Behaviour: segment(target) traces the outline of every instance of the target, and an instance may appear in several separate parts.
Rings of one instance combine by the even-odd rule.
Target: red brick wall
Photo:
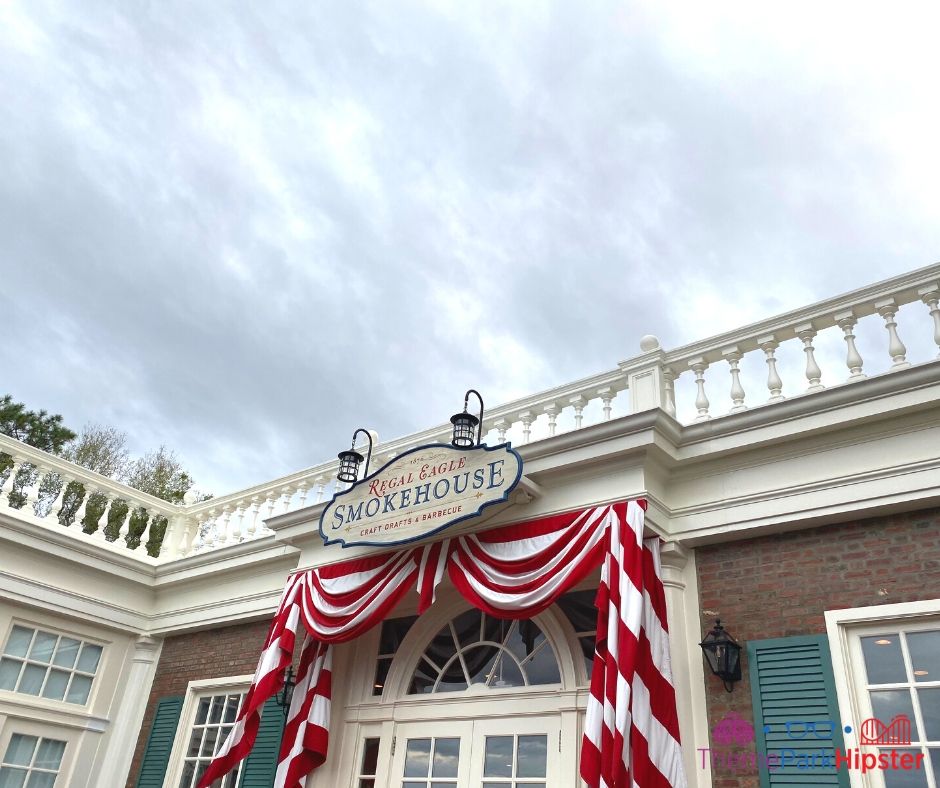
[[[132,788],[136,785],[142,756],[150,731],[157,701],[164,696],[185,696],[188,682],[195,680],[253,674],[269,627],[270,621],[261,621],[169,637],[165,640],[130,771],[127,787]]]
[[[940,509],[932,509],[699,548],[696,552],[702,610],[719,612],[723,624],[739,641],[825,633],[825,610],[940,598]],[[744,681],[736,684],[732,693],[726,693],[718,679],[707,672],[706,693],[710,731],[719,720],[732,711],[753,722],[746,656],[742,651]],[[758,788],[757,774],[736,774],[718,767],[713,770],[714,788]],[[703,616],[703,633],[712,624],[714,616]]]

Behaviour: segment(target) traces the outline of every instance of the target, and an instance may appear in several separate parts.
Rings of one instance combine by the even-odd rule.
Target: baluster
[[[18,457],[13,457],[13,464],[10,469],[8,476],[4,483],[0,489],[0,507],[6,508],[10,508],[9,500],[9,496],[13,489],[16,478],[23,466],[24,460]]]
[[[809,384],[806,392],[813,392],[822,390],[825,388],[821,383],[821,370],[815,359],[813,341],[816,335],[816,331],[810,323],[795,327],[796,334],[803,343],[806,356],[806,369],[805,374]]]
[[[128,546],[127,542],[130,531],[130,524],[136,508],[131,501],[126,501],[128,507],[119,530],[117,538],[115,540],[114,544],[121,543],[121,546],[126,548]]]
[[[848,381],[856,381],[868,377],[862,372],[863,360],[856,346],[854,328],[857,323],[857,318],[852,311],[848,310],[834,315],[835,322],[843,331],[847,350],[846,363],[850,373]]]
[[[273,492],[268,494],[265,500],[267,511],[267,516],[263,519],[267,520],[273,517],[274,508],[277,500],[277,497]],[[335,484],[339,484],[336,481]]]
[[[297,490],[299,494],[299,503],[298,508],[304,508],[306,505],[308,486],[308,482],[302,482],[298,484]],[[389,453],[393,456],[393,453]]]
[[[611,403],[616,394],[610,387],[603,387],[596,392],[601,397],[603,405],[604,421],[609,421],[611,418]]]
[[[232,512],[232,506],[227,504],[222,506],[219,525],[218,544],[222,546],[232,543],[230,531],[230,520]]]
[[[257,528],[257,523],[260,506],[260,496],[252,496],[249,509],[250,515],[247,535],[248,533],[248,540],[254,538]]]
[[[933,320],[934,332],[934,342],[940,347],[940,305],[940,289],[935,285],[919,289],[922,300],[929,308],[930,314]],[[940,357],[940,352],[937,356]]]
[[[560,410],[556,404],[552,403],[552,404],[545,406],[543,410],[548,416],[548,424],[549,436],[554,436],[556,433],[556,422],[558,414]]]
[[[530,411],[526,411],[519,414],[519,418],[523,425],[523,444],[530,442],[531,430],[531,426],[537,416]]]
[[[737,347],[724,350],[722,354],[729,364],[732,381],[730,393],[733,403],[730,412],[734,413],[746,410],[746,405],[744,404],[745,392],[740,381],[739,363],[743,355]]]
[[[202,550],[206,545],[207,535],[209,530],[209,521],[207,513],[197,517],[196,535],[189,554],[195,554]]]
[[[768,375],[767,386],[770,392],[770,396],[767,402],[777,402],[786,399],[782,394],[782,381],[778,373],[776,363],[775,352],[778,347],[778,343],[774,337],[771,336],[758,339],[758,345],[764,351],[768,368]]]
[[[677,415],[675,396],[674,382],[678,376],[672,368],[663,367],[663,376],[665,395],[665,411],[675,419]]]
[[[55,499],[52,504],[48,515],[54,522],[58,522],[59,516],[63,508],[67,490],[73,479],[63,474],[59,474],[62,481],[61,487]]]
[[[569,402],[574,408],[574,420],[575,424],[574,429],[577,430],[582,428],[583,420],[583,411],[588,401],[582,394],[570,397]]]
[[[326,478],[321,475],[317,477],[315,481],[317,486],[316,493],[315,503],[319,503],[323,500],[324,490],[325,490]]]
[[[151,515],[148,510],[145,514],[147,518],[145,526],[140,536],[139,544],[134,548],[133,552],[139,554],[147,554],[147,543],[150,537],[151,527],[157,515]]]
[[[41,482],[44,476],[48,473],[48,469],[38,465],[34,465],[34,469],[36,474],[35,479],[24,492],[26,500],[21,511],[31,515],[36,516],[35,508],[39,498],[39,491]]]
[[[691,359],[689,363],[690,367],[695,375],[697,390],[695,405],[697,409],[697,415],[694,421],[702,421],[710,419],[709,410],[709,401],[705,393],[704,378],[704,373],[709,365],[704,358],[699,357],[695,359]]]
[[[218,540],[217,529],[218,531],[217,508],[210,508],[208,511],[208,517],[206,523],[207,527],[203,541],[203,545],[208,548],[214,548]]]
[[[505,418],[500,418],[493,423],[498,432],[498,441],[503,444],[506,440],[506,433],[511,427],[511,422]]]
[[[289,512],[293,492],[293,488],[289,485],[282,488],[280,500],[281,506],[281,514]]]
[[[235,517],[233,520],[233,542],[238,543],[242,542],[243,528],[242,529],[244,519],[245,511],[244,501],[238,501],[235,505]]]
[[[897,310],[897,305],[894,298],[890,298],[875,303],[875,308],[883,318],[889,335],[888,351],[893,363],[891,369],[896,370],[911,366],[906,360],[906,348],[898,335],[895,317]]]
[[[107,541],[106,538],[105,529],[108,524],[109,516],[114,500],[106,497],[104,509],[96,524],[96,529],[91,536],[100,541]]]
[[[91,485],[85,484],[84,483],[83,488],[85,491],[81,504],[77,512],[76,512],[74,521],[83,532],[84,530],[84,520],[88,503],[93,494],[97,492],[97,488]]]

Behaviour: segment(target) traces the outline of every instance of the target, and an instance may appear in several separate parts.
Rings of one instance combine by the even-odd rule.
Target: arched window
[[[557,656],[542,630],[534,622],[497,619],[473,609],[461,614],[444,626],[431,641],[420,658],[409,685],[408,695],[463,691],[472,688],[503,688],[535,685],[558,684],[561,680]]]

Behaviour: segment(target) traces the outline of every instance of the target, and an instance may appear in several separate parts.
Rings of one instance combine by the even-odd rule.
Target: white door
[[[559,718],[552,717],[524,717],[455,722],[444,721],[400,724],[396,726],[391,788],[562,788],[559,778]]]
[[[559,762],[560,726],[558,716],[510,718],[474,721],[469,786],[477,788],[561,788]]]
[[[395,731],[395,742],[391,773],[392,777],[391,788],[462,788],[469,784],[470,753],[473,723],[468,721],[462,722],[441,721],[437,722],[408,723],[397,725]]]

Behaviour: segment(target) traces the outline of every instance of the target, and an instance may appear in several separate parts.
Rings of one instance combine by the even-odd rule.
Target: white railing
[[[161,536],[160,531],[179,530],[185,515],[184,507],[171,504],[55,456],[0,434],[0,455],[13,464],[0,474],[0,511],[50,527],[65,530],[75,537],[123,552],[129,551],[141,557],[175,557],[172,540]]]
[[[940,338],[940,265],[935,265],[669,351],[663,351],[654,337],[643,337],[640,355],[619,364],[617,368],[490,409],[483,422],[487,441],[526,444],[623,415],[660,407],[684,423],[746,411],[748,395],[762,406],[782,401],[788,388],[802,395],[823,391],[833,374],[834,341],[841,345],[845,371],[835,384],[858,382],[868,376],[857,337],[866,325],[865,353],[882,357],[885,374],[909,367],[908,351],[900,337],[896,318],[900,308],[918,305],[916,343],[923,361],[934,359]],[[174,506],[0,435],[0,452],[12,455],[17,463],[0,488],[0,512],[12,508],[46,525],[61,527],[103,544],[145,555],[151,528],[167,527],[158,558],[165,560],[234,545],[268,534],[263,520],[323,500],[339,490],[336,459],[246,490],[197,503]],[[373,469],[417,445],[450,440],[451,424],[445,424],[374,446]],[[725,366],[728,408],[713,415],[714,368]],[[803,357],[778,363],[782,351]],[[826,343],[823,364],[816,358],[823,339]],[[706,371],[713,391],[711,400],[706,388]],[[754,392],[766,386],[767,396]]]

